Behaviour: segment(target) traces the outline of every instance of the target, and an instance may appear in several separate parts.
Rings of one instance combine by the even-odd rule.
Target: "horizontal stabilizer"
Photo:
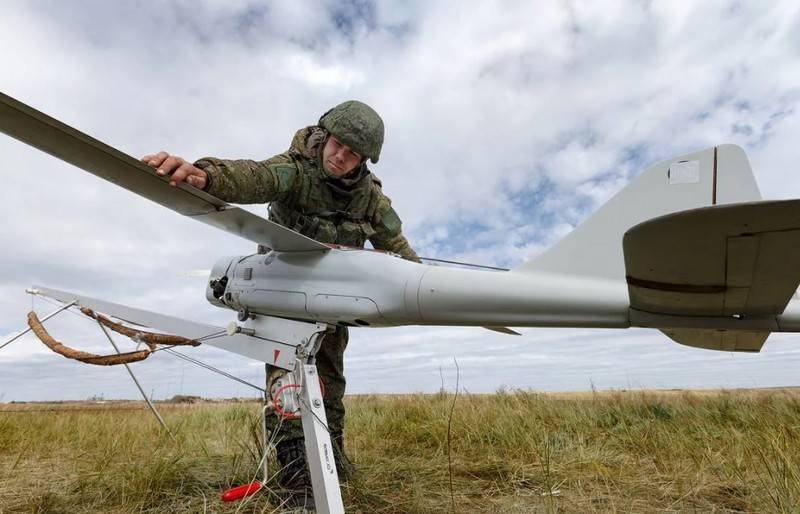
[[[76,294],[38,286],[34,286],[30,292],[66,303],[76,301],[79,307],[85,307],[111,316],[129,323],[158,330],[167,333],[181,336],[250,358],[286,369],[293,369],[295,364],[295,346],[268,339],[243,334],[227,335],[225,328],[189,321],[179,318],[135,308]],[[275,352],[276,347],[286,351]]]
[[[674,341],[683,345],[699,348],[723,351],[750,352],[759,352],[770,333],[758,331],[726,330],[681,328],[682,329],[662,329],[662,332]]]
[[[685,211],[664,216],[639,224],[625,234],[623,244],[626,272],[631,308],[652,313],[685,316],[715,316],[738,317],[776,315],[782,313],[800,283],[800,200],[784,200],[722,205]]]
[[[138,160],[4,94],[0,93],[0,131],[40,150],[175,211],[254,242],[282,252],[327,250],[328,246],[247,211],[230,205],[192,186],[180,184],[176,187],[168,186],[169,178],[158,176],[153,169]]]

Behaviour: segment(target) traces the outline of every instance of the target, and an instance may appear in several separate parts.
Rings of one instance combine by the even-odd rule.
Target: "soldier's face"
[[[323,149],[323,165],[326,171],[331,175],[338,178],[346,175],[355,169],[361,162],[362,156],[355,152],[331,135],[328,138]]]

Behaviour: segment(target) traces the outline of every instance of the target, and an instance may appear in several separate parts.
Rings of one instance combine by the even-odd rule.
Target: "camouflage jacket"
[[[271,220],[321,242],[363,247],[368,239],[376,249],[394,252],[407,259],[420,261],[402,233],[400,219],[392,207],[389,198],[383,194],[380,181],[364,164],[346,178],[337,179],[329,176],[321,166],[322,145],[327,134],[321,127],[312,126],[299,130],[295,135],[288,151],[263,161],[243,160],[227,160],[210,157],[201,158],[193,164],[208,173],[207,192],[225,201],[240,204],[269,202],[269,216]]]

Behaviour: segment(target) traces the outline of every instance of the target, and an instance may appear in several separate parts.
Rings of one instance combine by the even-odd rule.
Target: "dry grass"
[[[738,392],[628,392],[558,395],[518,392],[489,395],[459,395],[453,416],[451,453],[455,510],[462,513],[593,512],[676,512],[729,513],[800,512],[800,392],[792,390]],[[275,495],[260,494],[244,504],[222,504],[218,498],[223,489],[251,481],[260,453],[254,432],[259,407],[254,403],[162,406],[162,414],[178,434],[175,441],[161,433],[147,410],[116,410],[117,404],[91,410],[0,412],[0,513],[23,512],[45,513],[118,512],[280,512]],[[447,449],[448,414],[452,395],[349,396],[346,446],[359,471],[343,488],[347,512],[452,512]]]

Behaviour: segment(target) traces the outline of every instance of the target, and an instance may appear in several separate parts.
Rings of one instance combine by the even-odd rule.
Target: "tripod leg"
[[[299,391],[301,404],[300,411],[305,440],[306,453],[313,487],[316,507],[317,512],[321,514],[343,514],[344,510],[331,440],[328,430],[319,379],[315,364],[303,364],[297,366],[294,372],[298,377],[298,383],[303,384]]]

